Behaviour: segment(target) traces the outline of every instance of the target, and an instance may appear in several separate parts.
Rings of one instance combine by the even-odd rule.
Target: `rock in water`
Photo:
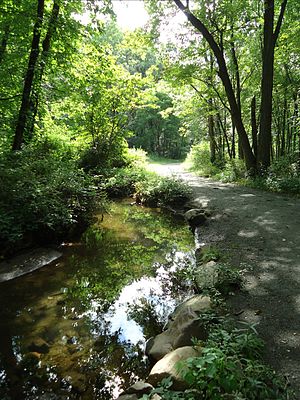
[[[0,283],[11,280],[34,271],[49,264],[62,256],[62,253],[52,249],[48,248],[39,248],[24,253],[8,260],[0,263]]]
[[[206,222],[207,218],[203,209],[191,209],[187,211],[186,211],[184,215],[185,220],[188,222],[192,229],[194,229],[198,226],[202,225]]]
[[[196,338],[200,340],[205,340],[207,336],[207,328],[199,316],[201,313],[209,311],[211,307],[210,297],[206,296],[196,295],[179,305],[172,315],[165,331],[148,341],[146,348],[146,354],[151,358],[155,360],[159,360],[174,349],[185,346],[190,346],[192,343],[192,337]]]
[[[149,376],[147,381],[154,386],[156,386],[165,378],[171,378],[173,383],[172,385],[172,389],[177,390],[184,390],[188,388],[187,383],[183,379],[178,368],[178,362],[183,361],[189,358],[193,357],[197,357],[201,355],[201,348],[199,347],[196,349],[190,346],[186,346],[177,349],[168,354],[156,363],[150,372]]]

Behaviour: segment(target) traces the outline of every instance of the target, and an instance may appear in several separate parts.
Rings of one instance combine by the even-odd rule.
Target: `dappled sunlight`
[[[249,231],[242,229],[244,230],[242,230],[238,232],[238,236],[244,237],[247,238],[252,238],[258,235],[260,233],[256,230],[252,231],[248,230]]]
[[[198,240],[205,244],[213,244],[223,250],[233,263],[247,265],[248,270],[245,281],[245,289],[238,295],[230,299],[229,303],[238,316],[238,320],[251,324],[256,324],[256,328],[265,340],[267,344],[265,358],[278,370],[282,373],[287,374],[289,379],[295,386],[300,386],[292,372],[299,368],[300,350],[300,298],[299,294],[300,274],[300,255],[299,234],[300,208],[299,199],[248,188],[216,182],[190,173],[182,170],[177,170],[177,176],[188,182],[193,189],[194,196],[193,207],[212,209],[212,216],[208,225],[197,229]]]

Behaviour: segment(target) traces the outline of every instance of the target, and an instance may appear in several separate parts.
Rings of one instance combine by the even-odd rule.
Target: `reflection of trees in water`
[[[147,339],[158,334],[162,331],[165,321],[157,310],[157,303],[158,299],[156,295],[156,298],[141,298],[137,300],[132,304],[128,304],[128,317],[134,320],[137,324],[141,326],[144,335],[146,339]]]
[[[13,283],[6,286],[0,296],[2,307],[0,318],[0,353],[0,400],[27,400],[41,398],[43,392],[48,399],[73,399],[90,400],[94,398],[101,400],[110,400],[115,397],[115,387],[128,387],[138,379],[147,376],[148,368],[141,342],[133,344],[125,340],[121,330],[113,332],[107,315],[125,286],[146,275],[151,276],[155,275],[163,287],[163,294],[152,292],[149,297],[129,306],[127,315],[141,326],[144,334],[147,338],[161,332],[164,321],[163,315],[168,315],[173,284],[171,271],[176,261],[176,251],[170,253],[163,264],[153,264],[153,259],[162,261],[180,236],[184,246],[189,240],[189,234],[182,232],[160,214],[149,212],[143,217],[144,209],[127,208],[126,220],[119,214],[117,227],[123,230],[122,235],[118,237],[118,232],[93,226],[85,238],[85,244],[69,250],[70,254],[64,260],[63,268],[47,269],[39,272],[38,278],[29,276],[19,279],[17,291]],[[29,352],[28,345],[36,338],[41,338],[49,344],[49,353],[35,355]],[[14,339],[16,335],[20,336],[20,351],[14,352]],[[168,273],[160,275],[155,271],[163,267]],[[12,327],[10,333],[8,326]]]

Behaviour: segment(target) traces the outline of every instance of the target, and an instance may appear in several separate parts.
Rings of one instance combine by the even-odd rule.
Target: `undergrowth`
[[[153,207],[171,205],[171,206],[182,205],[189,199],[191,192],[190,188],[184,183],[181,180],[173,178],[166,178],[160,177],[154,173],[145,170],[144,168],[132,166],[130,166],[123,168],[110,170],[109,175],[106,179],[103,187],[111,197],[116,197],[135,196],[136,202],[151,206]]]
[[[214,178],[223,182],[234,182],[242,185],[279,193],[289,193],[295,195],[300,195],[300,172],[298,154],[291,154],[273,161],[272,165],[265,171],[261,171],[261,174],[254,177],[247,176],[244,161],[239,159],[223,160],[218,160],[214,163],[211,162],[209,148],[207,144],[203,143],[198,145],[193,146],[187,158],[190,169],[200,175]]]
[[[261,339],[257,335],[254,327],[234,328],[227,321],[219,324],[211,324],[211,329],[206,343],[194,343],[202,348],[200,356],[190,358],[177,364],[178,371],[188,385],[189,389],[182,391],[172,391],[172,380],[168,378],[163,380],[158,388],[154,389],[150,395],[144,395],[142,399],[150,399],[155,392],[163,399],[216,400],[224,399],[241,400],[285,400],[289,399],[289,393],[283,380],[277,377],[273,370],[263,363],[261,357],[264,345]]]
[[[2,251],[15,251],[17,245],[23,246],[28,241],[49,242],[68,234],[76,225],[85,225],[89,222],[96,203],[96,189],[93,178],[77,168],[76,162],[67,148],[61,147],[57,144],[47,140],[44,140],[33,145],[27,146],[20,152],[3,154],[0,159],[0,179],[1,187],[6,189],[0,192],[0,242]]]

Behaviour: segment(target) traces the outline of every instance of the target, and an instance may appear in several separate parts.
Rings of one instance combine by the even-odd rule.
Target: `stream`
[[[149,370],[149,363],[143,352],[147,339],[161,332],[167,317],[179,303],[193,293],[187,272],[194,264],[194,239],[186,224],[159,210],[129,205],[130,199],[113,203],[111,212],[102,219],[101,215],[96,215],[96,221],[82,236],[79,242],[63,244],[63,258],[32,273],[0,285],[0,400],[56,400],[77,399],[88,400],[97,399],[101,400],[116,399],[121,391],[140,378],[145,378]]]

